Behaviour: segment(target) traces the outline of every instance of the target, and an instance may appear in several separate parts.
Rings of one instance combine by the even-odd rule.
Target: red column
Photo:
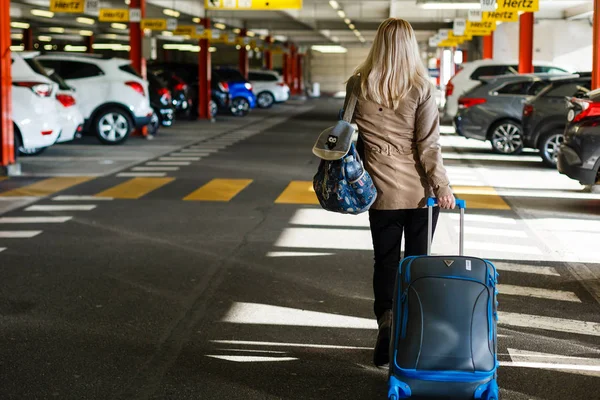
[[[130,22],[130,59],[132,63],[133,68],[140,73],[142,73],[142,33],[140,23]],[[143,19],[145,15],[145,0],[131,0],[130,5],[130,9],[141,9],[142,17]]]
[[[13,125],[11,119],[12,114],[11,89],[12,82],[11,75],[11,58],[10,47],[11,43],[10,30],[10,0],[0,0],[0,168],[5,167],[15,162],[14,153],[14,144]]]
[[[524,74],[529,73],[533,73],[533,40],[534,18],[534,14],[531,12],[525,12],[520,17],[520,28],[519,33],[520,37],[519,46],[519,73]]]
[[[436,78],[436,82],[437,86],[440,86],[441,80],[441,59],[439,56],[436,60],[436,66],[438,73],[437,77]]]
[[[593,35],[593,50],[592,83],[592,89],[596,89],[600,87],[600,0],[594,0]]]
[[[84,37],[84,41],[85,45],[87,48],[86,53],[90,54],[94,53],[93,47],[94,41],[94,36],[92,35],[93,36],[88,36]]]
[[[33,29],[34,28],[30,27],[28,28],[23,30],[23,36],[24,50],[27,51],[33,51]]]
[[[267,70],[273,70],[273,55],[271,49],[270,51],[270,46],[272,42],[272,40],[270,36],[266,38],[265,42],[266,46],[267,46],[264,52],[264,65]]]
[[[249,61],[248,54],[245,43],[242,43],[239,52],[239,69],[241,74],[248,80]],[[243,28],[240,32],[239,37],[243,39],[247,34],[247,30]]]
[[[483,37],[483,59],[493,59],[494,36],[494,35],[493,31],[490,35],[486,36]]]
[[[209,50],[210,44],[209,39],[200,39],[199,43],[201,50],[200,50],[198,59],[199,65],[199,83],[198,88],[199,92],[198,99],[198,105],[199,119],[211,119],[210,107],[211,91],[211,55]],[[206,18],[202,20],[205,29],[210,29],[210,19]]]
[[[298,54],[297,57],[297,61],[296,66],[297,64],[297,68],[298,90],[298,94],[302,94],[304,92],[303,81],[303,63],[304,55],[302,54]]]
[[[283,74],[284,82],[289,86],[291,91],[293,88],[293,84],[291,78],[291,55],[290,46],[288,45],[284,54],[283,55]]]
[[[462,53],[462,63],[468,62],[468,50],[464,49],[461,49]]]

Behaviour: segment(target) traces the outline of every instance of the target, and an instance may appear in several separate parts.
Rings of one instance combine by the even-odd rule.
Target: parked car
[[[92,55],[70,54],[61,54],[51,53],[37,58],[44,67],[52,69],[65,79],[69,86],[74,87],[77,91],[80,108],[85,118],[84,131],[94,133],[103,144],[119,144],[125,142],[134,128],[141,128],[149,124],[153,112],[150,106],[148,91],[148,82],[142,78],[133,68],[129,60]]]
[[[479,77],[480,84],[460,97],[458,101],[459,109],[454,121],[456,131],[459,135],[473,139],[491,142],[493,151],[504,154],[519,154],[523,148],[523,143],[521,121],[524,103],[549,85],[553,74],[527,74],[525,75],[505,75],[490,77]]]
[[[188,119],[191,115],[194,104],[192,100],[192,93],[190,85],[187,83],[175,73],[159,66],[148,66],[148,73],[152,72],[167,84],[167,87],[171,93],[172,99],[172,103],[175,109],[176,116],[180,116]]]
[[[161,63],[152,63],[149,68],[154,69],[161,68],[180,77],[189,87],[191,100],[193,105],[190,115],[191,118],[197,118],[198,114],[198,64],[190,63],[167,62]],[[216,116],[217,112],[221,112],[225,113],[230,111],[230,101],[231,97],[229,92],[227,83],[213,71],[211,79],[211,116]]]
[[[237,70],[232,68],[222,67],[217,67],[212,70],[213,74],[218,76],[227,83],[228,89],[231,96],[230,111],[234,116],[246,116],[250,111],[256,107],[256,97],[253,92],[253,85]]]
[[[47,75],[45,71],[37,62],[34,57],[39,53],[31,52],[25,52],[17,54],[13,52],[11,55],[12,65],[11,69],[12,79],[12,120],[14,125],[15,143],[16,152],[23,155],[34,155],[39,154],[56,142],[61,132],[61,125],[57,111],[57,102],[55,97],[58,91],[58,87]]]
[[[170,127],[174,120],[175,109],[172,103],[172,96],[170,91],[167,86],[167,83],[160,78],[154,73],[151,71],[147,71],[147,77],[149,84],[149,93],[151,106],[153,110],[152,120],[148,126],[148,133],[155,136],[158,131],[160,126]]]
[[[76,136],[81,134],[83,130],[84,118],[77,104],[76,94],[75,90],[68,85],[56,72],[49,70],[48,73],[50,79],[58,85],[58,90],[55,96],[59,120],[61,127],[61,132],[56,143],[62,143],[74,140]]]
[[[600,90],[595,90],[580,98],[571,98],[568,102],[567,124],[564,134],[564,140],[559,149],[557,164],[559,172],[579,182],[583,185],[595,185],[600,184]]]
[[[442,122],[452,122],[458,111],[458,99],[465,93],[479,84],[479,78],[483,76],[497,76],[501,75],[518,74],[518,62],[512,63],[501,62],[493,60],[479,60],[475,61],[462,63],[460,69],[450,80],[446,85],[446,100],[442,117]],[[563,74],[572,72],[554,65],[542,63],[534,63],[534,73],[550,73]]]
[[[251,70],[249,73],[249,80],[253,87],[253,93],[256,95],[258,108],[271,108],[273,104],[286,102],[290,96],[290,89],[283,79],[284,78],[275,71],[255,70]]]
[[[526,102],[523,109],[522,123],[524,146],[538,149],[545,164],[550,167],[556,167],[557,159],[557,151],[563,140],[568,112],[566,98],[575,97],[582,97],[591,90],[591,73],[582,73],[568,78],[563,77],[554,79],[550,84],[534,97]]]

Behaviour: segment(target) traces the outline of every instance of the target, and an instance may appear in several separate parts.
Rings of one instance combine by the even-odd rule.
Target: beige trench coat
[[[395,110],[384,106],[359,98],[353,119],[359,129],[359,133],[363,143],[365,168],[371,176],[379,194],[371,209],[384,210],[411,209],[425,207],[427,198],[433,195],[440,197],[452,194],[443,161],[439,141],[439,112],[432,91],[432,86],[428,85],[424,90],[413,89]],[[350,78],[347,87],[347,92],[344,108],[348,101],[351,90],[358,77]]]

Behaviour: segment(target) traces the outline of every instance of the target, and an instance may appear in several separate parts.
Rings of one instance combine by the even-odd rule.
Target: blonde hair
[[[398,105],[399,101],[415,88],[422,90],[429,84],[427,72],[420,57],[417,40],[411,25],[406,20],[395,18],[389,18],[380,24],[373,44],[367,58],[355,71],[355,75],[360,74],[361,92],[361,97],[379,104],[395,109]]]

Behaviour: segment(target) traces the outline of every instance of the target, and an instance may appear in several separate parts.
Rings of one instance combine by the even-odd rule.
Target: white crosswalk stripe
[[[497,263],[495,266],[498,271],[517,272],[522,273],[543,275],[554,276],[560,276],[556,269],[552,267],[540,266],[535,266],[519,264],[515,264]]]
[[[155,161],[151,162],[147,162],[146,165],[151,166],[187,166],[191,165],[191,162],[187,161]]]
[[[7,249],[3,247],[0,247],[0,252],[2,252]]]
[[[42,231],[0,231],[0,238],[31,238],[36,236],[42,233]]]
[[[32,205],[34,206],[27,207],[24,211],[50,211],[54,212],[61,211],[90,211],[96,208],[96,205]]]
[[[509,295],[528,297],[532,297],[551,300],[575,302],[581,303],[581,301],[575,293],[568,291],[546,289],[531,287],[519,286],[500,284],[498,288],[500,294]]]
[[[181,168],[177,167],[169,167],[165,166],[163,167],[136,167],[132,168],[132,171],[145,172],[151,172],[170,171],[177,171]]]
[[[600,323],[560,318],[549,317],[508,312],[501,312],[499,314],[499,324],[506,326],[529,328],[552,331],[592,336],[600,336]]]
[[[0,217],[0,224],[16,224],[39,223],[63,223],[69,221],[74,217],[68,216],[60,216],[58,217]]]
[[[127,172],[125,173],[119,173],[118,172],[117,177],[164,177],[168,174],[164,173],[158,172]]]
[[[61,195],[53,198],[51,199],[54,201],[109,201],[114,199],[110,197],[108,197],[88,196],[82,195],[83,196],[71,195]]]
[[[174,156],[170,156],[168,157],[160,157],[159,160],[164,161],[199,161],[200,159],[200,157],[189,157],[185,156],[180,157],[178,156],[172,157]]]

